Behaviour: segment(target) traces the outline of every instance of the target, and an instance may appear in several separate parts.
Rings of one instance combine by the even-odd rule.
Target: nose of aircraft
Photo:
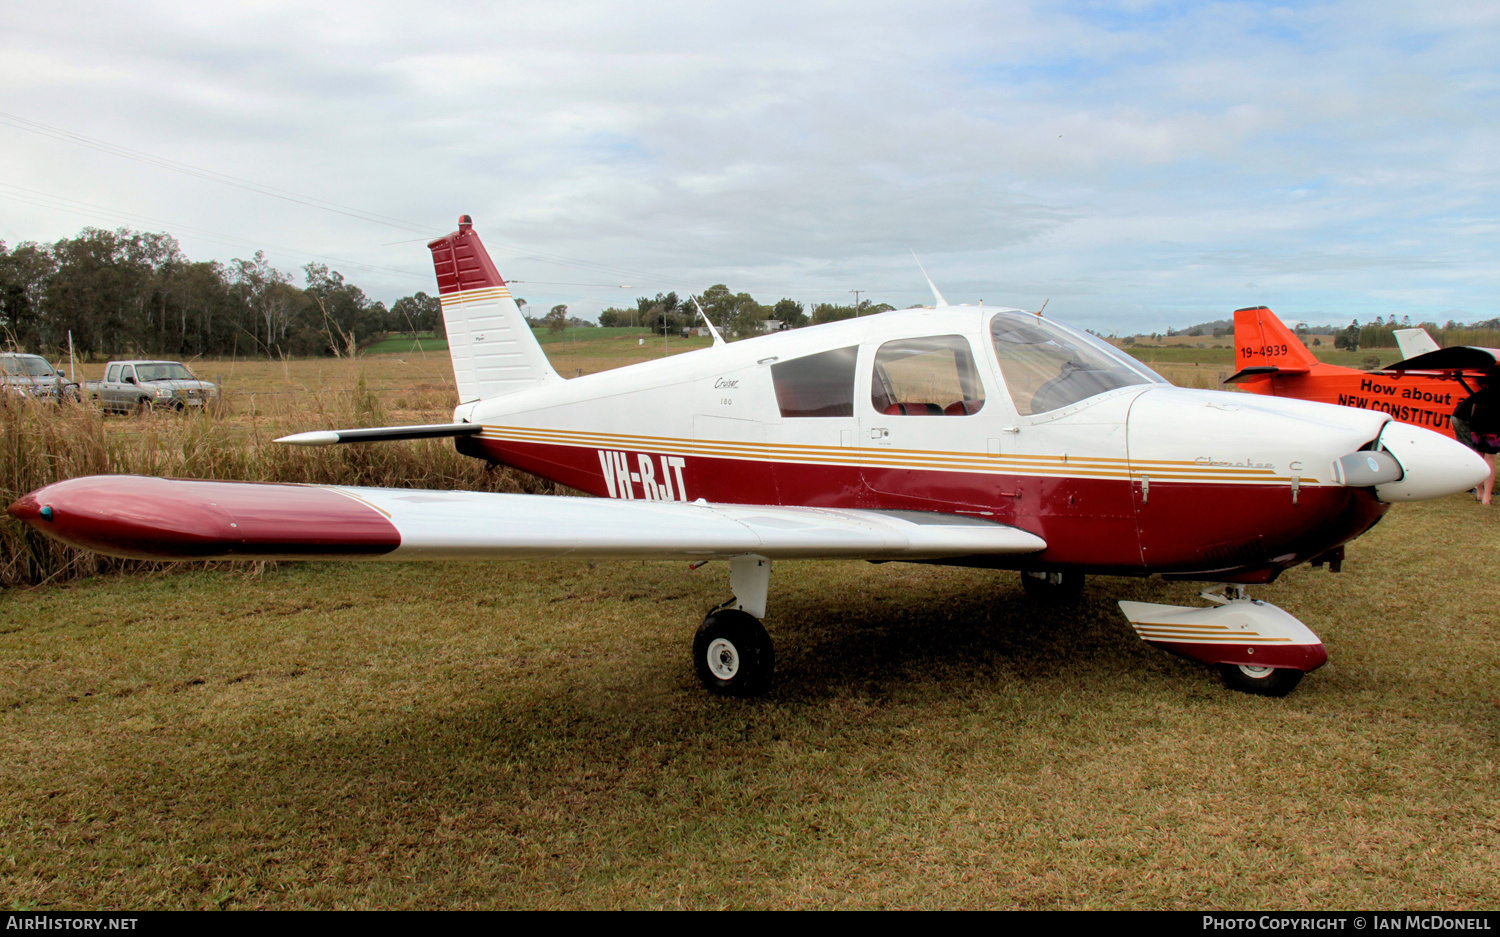
[[[1488,477],[1488,466],[1482,457],[1467,447],[1436,432],[1409,424],[1392,421],[1385,426],[1380,435],[1380,446],[1399,463],[1402,473],[1400,478],[1374,485],[1376,495],[1382,502],[1415,501],[1441,497],[1469,490],[1482,483]]]

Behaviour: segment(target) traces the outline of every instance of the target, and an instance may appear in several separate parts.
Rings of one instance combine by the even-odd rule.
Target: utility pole
[[[863,290],[849,290],[855,296],[855,309],[856,317],[860,316],[860,306],[859,297]]]

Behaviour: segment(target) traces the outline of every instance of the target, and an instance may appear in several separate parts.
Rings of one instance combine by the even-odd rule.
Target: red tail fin
[[[1236,366],[1242,372],[1248,368],[1273,368],[1282,373],[1304,373],[1320,362],[1294,333],[1285,326],[1269,308],[1260,306],[1236,310],[1234,314],[1234,337],[1236,349]]]

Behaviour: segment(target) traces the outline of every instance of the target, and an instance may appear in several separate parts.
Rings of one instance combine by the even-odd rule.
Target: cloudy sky
[[[0,39],[0,238],[9,243],[74,236],[85,225],[170,231],[191,259],[231,259],[262,249],[283,270],[323,261],[385,301],[434,285],[424,242],[470,212],[502,271],[535,306],[563,302],[582,315],[647,294],[725,282],[762,300],[850,301],[850,293],[903,306],[929,299],[913,251],[950,300],[1036,308],[1106,333],[1163,330],[1265,302],[1291,321],[1338,322],[1384,315],[1467,320],[1500,315],[1500,6],[1492,2],[1208,3],[1174,2],[794,3],[426,3],[51,3],[9,9]]]

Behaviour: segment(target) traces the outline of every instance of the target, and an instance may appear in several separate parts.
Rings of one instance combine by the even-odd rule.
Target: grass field
[[[1100,578],[1071,612],[1029,605],[1012,574],[861,563],[778,563],[768,623],[778,642],[779,683],[757,702],[709,698],[696,684],[686,650],[696,620],[727,591],[721,564],[536,562],[507,565],[287,564],[255,571],[162,573],[8,594],[0,604],[0,826],[0,887],[12,908],[891,907],[1390,909],[1491,908],[1500,898],[1493,861],[1500,834],[1499,720],[1491,558],[1500,546],[1496,516],[1460,499],[1400,507],[1356,546],[1342,575],[1302,568],[1261,591],[1321,631],[1333,662],[1279,702],[1225,692],[1209,671],[1138,643],[1112,605],[1117,598],[1191,602],[1188,586]]]
[[[0,902],[13,909],[181,908],[974,907],[1016,908],[1485,909],[1500,903],[1494,857],[1500,842],[1500,646],[1494,621],[1500,516],[1463,498],[1398,506],[1352,547],[1342,575],[1303,567],[1254,592],[1299,616],[1324,638],[1333,661],[1283,701],[1226,692],[1210,671],[1139,643],[1113,604],[1120,598],[1196,605],[1192,586],[1099,577],[1071,610],[1029,604],[1013,574],[894,564],[779,562],[766,623],[777,641],[778,681],[767,699],[739,701],[707,697],[694,678],[687,647],[703,611],[729,594],[724,564],[540,562],[504,564],[270,564],[109,575],[0,594]],[[359,413],[340,397],[363,378],[396,419],[446,419],[452,391],[446,355],[431,353],[341,361],[209,363],[225,373],[234,411],[214,446]],[[163,459],[204,458],[187,422],[155,417],[98,419],[101,459],[110,435],[138,434]],[[601,336],[577,350],[548,347],[560,372],[640,357],[633,338]],[[264,471],[393,472],[404,464],[318,462]],[[1178,380],[1206,379],[1218,365],[1182,361]],[[328,395],[324,413],[303,405],[311,391]]]
[[[448,347],[447,338],[439,338],[429,333],[418,335],[409,334],[389,337],[360,350],[362,355],[397,354],[405,354],[425,352],[446,352]]]

